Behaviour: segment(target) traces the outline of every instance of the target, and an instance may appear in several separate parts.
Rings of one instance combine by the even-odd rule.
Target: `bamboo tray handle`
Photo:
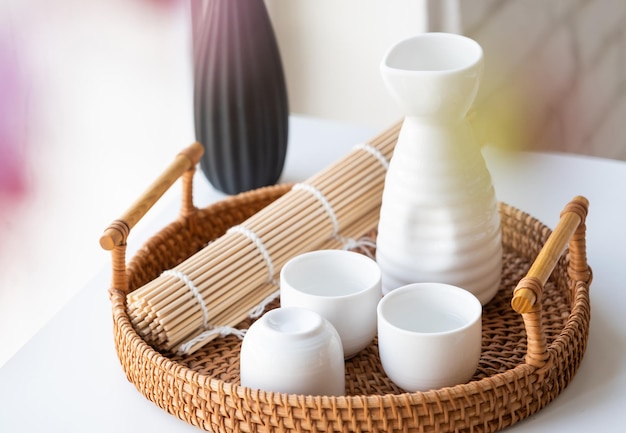
[[[514,310],[523,315],[527,336],[528,344],[526,359],[527,363],[540,368],[546,365],[548,358],[546,338],[541,325],[541,297],[543,288],[568,244],[570,257],[568,273],[572,280],[572,300],[579,281],[586,285],[590,284],[592,277],[591,268],[587,265],[585,235],[586,228],[585,224],[589,203],[585,197],[577,196],[567,204],[561,213],[559,222],[551,234],[524,278],[520,280],[513,293],[511,304]]]
[[[183,175],[183,194],[181,212],[181,216],[187,217],[195,212],[192,196],[193,175],[197,164],[205,150],[200,143],[195,142],[180,152],[173,161],[134,203],[117,219],[108,226],[100,238],[100,245],[105,250],[112,251],[112,260],[113,278],[112,287],[126,291],[128,290],[128,282],[126,274],[126,265],[125,256],[126,242],[131,229],[135,226],[148,211],[174,183]]]
[[[100,240],[101,247],[106,250],[111,250],[115,247],[125,243],[128,233],[135,225],[171,186],[179,177],[189,170],[193,171],[204,151],[202,145],[196,142],[184,149],[177,155],[175,159],[165,170],[148,188],[131,206],[123,215],[112,223],[105,231]],[[126,229],[119,227],[124,225]]]

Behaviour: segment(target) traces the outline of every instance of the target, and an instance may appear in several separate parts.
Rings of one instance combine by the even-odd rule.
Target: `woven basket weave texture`
[[[503,233],[504,263],[501,287],[495,298],[484,309],[481,363],[473,379],[467,384],[426,392],[406,393],[393,384],[382,371],[375,341],[367,348],[346,362],[346,396],[339,397],[286,395],[249,389],[239,386],[239,351],[242,342],[235,335],[216,339],[192,355],[184,356],[157,352],[138,336],[129,319],[126,308],[126,292],[117,288],[110,288],[114,326],[114,336],[119,359],[128,378],[142,394],[168,412],[191,424],[213,432],[266,432],[295,431],[344,432],[348,431],[397,432],[404,431],[427,432],[467,431],[490,432],[503,429],[535,413],[559,395],[573,377],[582,359],[586,347],[590,316],[588,284],[572,281],[568,273],[568,253],[560,259],[543,291],[541,321],[548,347],[548,361],[541,369],[526,363],[527,343],[523,317],[511,308],[511,295],[518,281],[523,278],[551,233],[548,227],[522,211],[502,203],[499,208]],[[127,268],[129,291],[135,290],[194,254],[229,228],[241,222],[289,190],[289,185],[277,185],[234,196],[173,222],[150,239],[129,262]],[[246,329],[250,324],[248,320],[239,326]],[[279,306],[277,301],[268,308]]]

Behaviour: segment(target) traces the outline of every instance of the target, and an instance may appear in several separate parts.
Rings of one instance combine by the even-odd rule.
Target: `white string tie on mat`
[[[269,304],[279,297],[280,293],[280,290],[277,290],[269,295],[264,299],[254,308],[249,312],[249,318],[256,319],[262,315]]]
[[[383,154],[380,150],[368,143],[360,143],[354,146],[354,150],[363,150],[369,153],[377,159],[385,170],[388,170],[389,165],[389,161]]]
[[[320,190],[309,184],[299,183],[294,185],[292,189],[297,190],[302,190],[310,193],[320,202],[331,220],[333,227],[333,233],[332,237],[342,243],[342,247],[347,250],[349,249],[358,248],[362,249],[367,255],[371,257],[371,255],[366,247],[375,247],[375,242],[369,238],[362,238],[358,240],[338,235],[340,229],[338,220],[334,211],[330,203]]]
[[[302,183],[298,183],[293,186],[292,190],[300,190],[305,191],[309,193],[315,197],[322,205],[331,220],[333,227],[333,237],[336,238],[338,234],[339,230],[339,224],[335,213],[331,205],[321,191],[315,187],[309,184]]]
[[[214,327],[207,330],[179,346],[178,352],[184,354],[189,354],[194,347],[199,343],[203,342],[216,335],[223,337],[230,335],[235,335],[240,339],[244,339],[247,329],[240,329],[228,326],[220,326],[218,327]],[[267,306],[279,296],[280,292],[279,289],[268,296],[249,312],[249,317],[255,319],[261,316],[264,312]]]
[[[269,253],[267,249],[259,237],[253,231],[242,225],[237,225],[230,228],[226,233],[238,233],[243,235],[253,242],[261,254],[266,264],[268,271],[268,279],[267,281],[273,284],[278,284],[274,277],[275,275],[274,266],[271,258]]]
[[[216,335],[224,337],[230,335],[236,335],[238,338],[243,339],[247,331],[248,330],[243,329],[243,330],[228,326],[221,326],[219,327],[215,327],[203,332],[197,336],[179,346],[178,352],[184,354],[188,354],[196,344],[204,341]]]
[[[371,253],[370,248],[376,248],[376,242],[371,238],[367,237],[363,237],[359,239],[345,238],[345,241],[343,245],[343,250],[350,250],[357,249],[361,250],[364,254],[373,259],[375,259],[374,255]]]
[[[167,275],[175,277],[185,283],[185,284],[193,294],[201,309],[203,314],[203,328],[206,329],[209,325],[209,314],[208,309],[201,294],[189,276],[182,272],[177,270],[165,270],[161,275]]]
[[[214,327],[209,324],[209,311],[199,291],[189,276],[180,271],[171,269],[163,271],[162,275],[167,275],[175,277],[184,282],[194,296],[201,308],[203,315],[203,323],[202,328],[206,330],[197,336],[179,346],[178,352],[187,354],[196,344],[209,338],[215,335],[225,336],[230,335],[235,335],[243,340],[246,331],[227,326]]]
[[[253,242],[261,254],[265,261],[268,271],[268,282],[276,286],[279,284],[275,277],[275,269],[269,252],[259,237],[251,230],[240,224],[229,229],[228,232],[234,232],[242,234]],[[280,294],[279,289],[269,295],[264,299],[254,308],[249,313],[249,317],[255,319],[261,316],[269,304],[275,300]]]

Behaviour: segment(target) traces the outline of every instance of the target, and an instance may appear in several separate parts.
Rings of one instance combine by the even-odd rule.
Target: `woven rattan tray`
[[[364,431],[398,432],[497,431],[528,417],[552,401],[571,381],[582,359],[587,342],[590,314],[588,286],[592,278],[585,256],[585,232],[586,200],[580,196],[567,205],[554,232],[531,216],[504,203],[500,204],[504,252],[504,264],[500,292],[484,307],[482,353],[478,371],[469,383],[428,392],[406,393],[396,387],[381,370],[376,341],[346,363],[346,395],[341,397],[289,395],[243,388],[239,384],[239,352],[241,341],[235,335],[216,339],[192,355],[184,356],[159,353],[138,336],[127,314],[126,295],[192,255],[232,226],[238,224],[289,190],[289,184],[268,187],[231,197],[202,209],[194,208],[191,198],[192,175],[197,155],[186,155],[173,164],[129,212],[111,225],[101,240],[102,247],[113,251],[113,282],[109,291],[112,305],[116,350],[127,377],[144,396],[168,412],[191,424],[213,432],[271,432],[286,431],[355,432]],[[182,171],[184,195],[181,216],[150,239],[126,265],[126,240],[131,228],[147,210],[146,201],[154,202]]]

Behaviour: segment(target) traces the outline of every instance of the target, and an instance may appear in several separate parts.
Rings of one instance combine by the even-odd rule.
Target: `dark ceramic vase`
[[[205,152],[201,160],[202,171],[215,188],[228,194],[232,194],[276,183],[281,175],[286,155],[288,134],[288,101],[285,80],[279,50],[269,16],[262,0],[193,0],[192,5],[192,19],[194,51],[194,112],[196,139],[204,145]]]

